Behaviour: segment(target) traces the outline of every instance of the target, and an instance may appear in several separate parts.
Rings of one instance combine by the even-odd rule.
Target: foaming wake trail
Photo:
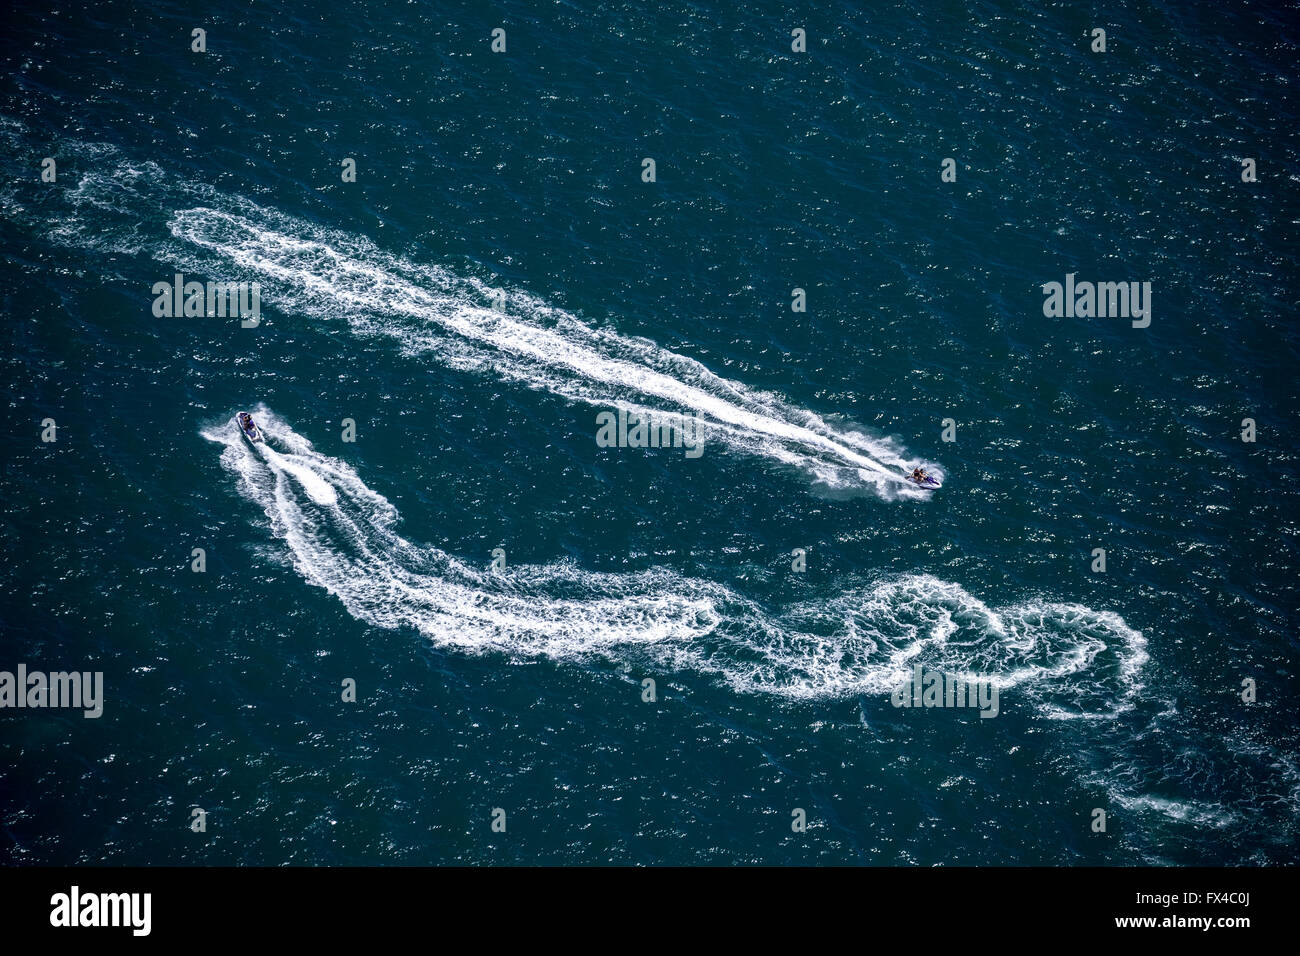
[[[262,445],[257,448],[273,469],[279,472],[293,476],[303,487],[312,500],[319,504],[330,505],[337,503],[337,496],[332,485],[308,468],[293,461],[294,456],[286,457]]]
[[[255,412],[270,448],[249,446],[231,419],[202,431],[204,437],[223,446],[221,461],[240,481],[244,495],[261,507],[301,576],[337,597],[352,616],[385,628],[412,627],[444,649],[563,660],[602,659],[711,675],[741,693],[809,699],[859,694],[884,696],[910,677],[914,664],[991,682],[1023,694],[1039,714],[1053,718],[1110,718],[1130,707],[1146,657],[1145,639],[1115,615],[1069,604],[1034,602],[992,609],[957,585],[926,575],[892,578],[772,612],[724,586],[662,569],[632,574],[598,574],[567,564],[514,567],[503,573],[474,568],[439,550],[410,542],[394,531],[399,515],[384,497],[368,487],[348,464],[323,454],[265,406]]]
[[[600,407],[698,417],[708,438],[803,469],[819,482],[836,487],[871,486],[882,494],[923,496],[927,493],[909,484],[901,472],[911,464],[888,444],[855,432],[837,431],[816,415],[717,376],[697,362],[647,343],[600,329],[518,292],[507,296],[504,310],[489,306],[493,290],[477,280],[393,257],[360,238],[334,233],[240,201],[238,211],[204,206],[176,211],[168,227],[190,252],[193,269],[233,271],[244,281],[260,281],[266,300],[320,318],[345,320],[359,334],[391,337],[408,353],[430,354],[455,367],[485,367],[527,386]]]
[[[771,693],[794,699],[863,695],[884,698],[913,677],[914,666],[970,681],[987,682],[1023,697],[1039,715],[1051,719],[1111,719],[1132,708],[1147,655],[1145,638],[1114,614],[1078,605],[1036,600],[999,608],[990,607],[957,584],[928,575],[901,575],[846,589],[829,597],[791,606],[771,615],[738,600],[730,606],[721,627],[686,646],[660,649],[659,661],[681,668],[714,673],[740,693]]]
[[[717,626],[711,603],[703,594],[677,593],[653,573],[635,576],[582,575],[576,595],[546,599],[519,589],[501,575],[475,569],[438,550],[412,544],[393,530],[399,516],[389,502],[364,484],[349,465],[318,453],[270,410],[260,406],[255,416],[274,449],[250,446],[232,420],[203,430],[203,437],[223,445],[222,464],[239,478],[244,496],[263,508],[275,534],[286,543],[294,567],[308,582],[332,593],[356,618],[383,628],[413,627],[439,645],[473,652],[493,650],[514,655],[568,658],[619,645],[668,640],[686,640]],[[534,576],[534,584],[546,585],[549,575]]]
[[[936,464],[910,458],[891,441],[833,425],[815,413],[713,373],[701,363],[643,340],[597,326],[521,292],[507,292],[503,308],[492,307],[497,291],[480,280],[394,256],[360,236],[332,231],[200,184],[178,182],[151,162],[132,162],[108,145],[76,143],[64,146],[72,155],[85,154],[87,173],[60,195],[72,204],[67,214],[46,217],[54,241],[119,253],[146,254],[194,277],[261,283],[263,302],[289,314],[345,323],[358,336],[390,338],[406,354],[429,356],[448,367],[482,371],[597,408],[654,413],[660,421],[689,416],[700,420],[705,440],[799,470],[815,483],[839,490],[872,492],[887,498],[927,498],[931,493],[908,482],[904,475],[919,464],[943,477]]]

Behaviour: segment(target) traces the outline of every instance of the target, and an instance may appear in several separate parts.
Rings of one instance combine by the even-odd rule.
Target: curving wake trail
[[[951,674],[990,680],[1002,690],[1017,690],[1046,718],[1111,718],[1130,707],[1147,657],[1144,638],[1117,615],[1077,605],[1035,601],[992,609],[959,586],[925,574],[894,577],[772,612],[725,586],[660,569],[631,574],[592,573],[568,563],[514,567],[503,574],[473,567],[437,549],[412,543],[396,533],[397,511],[342,461],[322,454],[265,406],[255,415],[272,446],[263,453],[246,443],[232,420],[203,430],[203,437],[222,446],[221,464],[238,478],[245,496],[260,505],[302,578],[334,595],[356,619],[385,628],[411,627],[446,650],[575,661],[594,658],[711,675],[741,693],[771,694],[796,699],[888,693],[919,663]]]
[[[471,567],[441,551],[409,543],[393,530],[399,516],[389,502],[364,484],[347,464],[315,452],[310,443],[262,406],[254,414],[268,439],[282,450],[249,445],[232,421],[203,430],[203,437],[223,445],[222,465],[239,477],[243,494],[262,507],[276,535],[286,543],[294,567],[309,582],[334,594],[354,617],[382,628],[413,627],[440,645],[472,652],[493,650],[561,658],[606,646],[692,637],[717,625],[710,602],[698,595],[676,595],[657,587],[657,574],[631,577],[583,575],[581,597],[538,601],[535,595],[521,591],[502,576]]]

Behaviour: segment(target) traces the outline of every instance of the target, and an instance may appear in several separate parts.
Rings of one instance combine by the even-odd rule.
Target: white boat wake
[[[926,497],[926,492],[906,481],[904,474],[917,465],[888,442],[853,430],[836,430],[815,414],[716,375],[699,363],[648,342],[597,328],[522,293],[509,293],[500,312],[489,304],[495,291],[476,279],[458,277],[439,267],[419,265],[391,256],[362,238],[335,233],[245,202],[230,201],[239,211],[205,206],[178,210],[168,228],[192,255],[201,249],[208,257],[190,260],[189,268],[219,271],[262,284],[265,300],[313,317],[345,321],[358,335],[391,337],[407,354],[428,354],[455,368],[489,369],[523,385],[601,408],[622,408],[659,417],[693,416],[701,422],[707,439],[799,468],[820,483],[836,488],[871,487],[884,496]]]
[[[699,362],[641,339],[595,325],[519,291],[503,291],[503,307],[492,306],[497,292],[482,280],[393,256],[363,237],[332,231],[201,184],[177,182],[152,163],[130,164],[113,147],[72,143],[69,152],[88,152],[95,162],[65,194],[73,208],[50,228],[54,241],[113,252],[150,255],[173,271],[231,282],[260,283],[262,304],[292,315],[342,323],[357,336],[391,339],[405,354],[427,356],[448,367],[488,373],[592,407],[593,437],[596,409],[622,409],[680,426],[685,415],[698,420],[706,444],[723,446],[799,470],[814,483],[846,493],[867,492],[886,498],[926,499],[932,493],[907,481],[905,475],[919,465],[943,479],[943,469],[933,463],[911,458],[893,442],[852,427],[838,426],[777,396],[716,375]],[[104,229],[105,213],[118,214],[119,228]],[[153,222],[166,221],[165,234],[150,234]]]
[[[1130,707],[1147,657],[1144,638],[1116,615],[1072,604],[1032,601],[1011,607],[992,609],[957,585],[928,575],[897,576],[773,613],[723,585],[660,569],[631,574],[592,573],[570,564],[511,567],[504,573],[473,566],[437,549],[412,543],[395,532],[398,512],[345,462],[319,453],[282,419],[263,406],[254,414],[272,448],[251,447],[232,420],[202,430],[203,437],[222,445],[222,465],[239,479],[243,495],[260,506],[302,578],[334,595],[359,621],[385,628],[411,627],[445,650],[569,661],[596,658],[647,667],[710,674],[741,693],[771,694],[796,699],[862,694],[885,695],[910,676],[914,664],[991,681],[1003,690],[1017,690],[1048,718],[1111,718]]]

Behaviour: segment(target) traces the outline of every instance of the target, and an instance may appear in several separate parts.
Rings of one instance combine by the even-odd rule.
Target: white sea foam
[[[1237,821],[1237,815],[1218,802],[1190,800],[1177,800],[1151,795],[1129,795],[1116,788],[1110,788],[1110,796],[1123,809],[1135,815],[1146,813],[1160,814],[1174,822],[1189,823],[1198,827],[1224,829]]]
[[[231,421],[204,432],[224,445],[223,460],[266,514],[302,577],[334,594],[355,617],[381,627],[411,626],[442,647],[567,659],[592,655],[711,674],[738,690],[797,698],[888,693],[915,662],[956,675],[979,675],[1021,692],[1047,717],[1104,719],[1128,708],[1146,659],[1145,640],[1114,614],[1044,600],[992,609],[957,585],[925,574],[898,577],[851,588],[805,605],[771,611],[720,585],[661,570],[629,575],[593,574],[569,564],[513,568],[501,576],[407,541],[395,532],[396,512],[344,462],[319,454],[285,422],[263,407],[257,413],[271,440],[264,453],[250,448]],[[96,152],[96,163],[68,193],[74,212],[53,227],[55,238],[80,246],[148,254],[182,271],[262,284],[264,301],[293,316],[342,324],[356,335],[391,340],[400,350],[453,367],[480,370],[587,405],[699,417],[709,440],[792,467],[830,487],[871,490],[885,497],[928,497],[901,477],[919,463],[888,441],[831,423],[780,398],[715,375],[698,361],[584,320],[518,291],[507,292],[504,310],[490,308],[491,290],[483,281],[394,256],[361,237],[327,230],[204,185],[176,182],[148,163],[123,164]],[[104,228],[105,212],[116,214],[118,228]],[[162,215],[166,231],[148,232]]]
[[[847,492],[866,491],[887,498],[928,498],[932,493],[909,483],[903,475],[920,464],[942,479],[942,467],[910,457],[890,440],[830,424],[818,414],[716,374],[694,359],[581,319],[522,292],[506,290],[503,310],[491,307],[495,290],[478,278],[394,256],[364,238],[324,228],[203,185],[173,181],[152,163],[113,162],[113,156],[95,156],[95,166],[65,192],[75,211],[50,227],[54,240],[121,253],[149,255],[179,271],[261,284],[263,305],[293,316],[344,323],[355,335],[390,339],[403,353],[428,357],[448,367],[490,372],[525,386],[600,408],[654,413],[662,420],[688,415],[701,421],[705,441],[795,468],[819,485]],[[167,218],[167,234],[150,234],[148,223]],[[119,221],[116,228],[104,228],[105,213]]]
[[[347,464],[320,454],[269,410],[262,406],[253,413],[271,444],[293,449],[291,454],[251,447],[231,421],[204,429],[203,436],[224,445],[222,464],[240,477],[243,494],[262,508],[277,535],[286,542],[293,565],[307,581],[334,594],[354,617],[380,627],[412,626],[439,645],[472,652],[490,650],[563,659],[622,644],[689,638],[717,626],[712,604],[703,593],[677,593],[658,572],[632,576],[583,574],[574,581],[580,586],[573,597],[546,597],[548,573],[532,573],[533,587],[525,591],[501,575],[471,567],[438,550],[414,545],[393,531],[398,516],[388,501],[367,487]],[[559,580],[565,572],[552,570],[548,576]],[[525,581],[531,576],[526,568],[517,577]]]
[[[740,692],[808,699],[857,694],[884,696],[908,677],[913,664],[991,680],[1003,691],[1018,690],[1036,711],[1054,717],[1111,717],[1128,707],[1146,657],[1145,640],[1117,616],[1075,605],[1035,601],[1003,609],[990,608],[956,584],[927,575],[903,576],[843,591],[821,600],[771,612],[727,587],[661,569],[632,574],[592,573],[569,563],[512,567],[504,573],[471,566],[435,548],[414,544],[395,532],[398,512],[345,462],[318,452],[273,411],[261,406],[254,413],[271,446],[265,450],[248,445],[231,419],[205,429],[203,436],[223,446],[222,463],[240,479],[242,493],[262,509],[302,577],[336,596],[353,617],[385,628],[412,627],[443,649],[573,661],[592,658],[711,675]]]
[[[816,480],[833,487],[870,486],[883,495],[916,497],[928,494],[905,481],[902,472],[915,465],[888,442],[833,428],[817,415],[717,376],[699,363],[644,341],[597,328],[522,293],[510,293],[501,312],[488,305],[493,291],[477,279],[458,277],[439,267],[420,265],[392,256],[360,238],[332,232],[241,201],[236,210],[202,206],[176,211],[168,227],[192,257],[188,267],[198,270],[223,262],[244,280],[261,281],[264,301],[300,314],[346,321],[357,334],[390,337],[407,353],[428,355],[455,367],[485,367],[529,387],[600,407],[696,416],[704,423],[707,439],[800,468]]]
[[[255,413],[274,433],[272,455],[251,450],[229,420],[203,431],[222,446],[221,460],[267,517],[279,544],[258,551],[288,560],[307,581],[332,593],[353,616],[379,627],[413,627],[443,649],[568,660],[598,657],[710,673],[739,691],[806,699],[889,692],[913,664],[994,679],[1003,691],[1003,713],[1028,704],[1042,717],[1105,720],[1128,710],[1142,689],[1146,640],[1115,614],[1044,600],[991,608],[956,584],[923,574],[890,578],[782,610],[770,611],[721,586],[665,571],[600,576],[566,563],[492,574],[396,535],[397,512],[346,464],[315,452],[309,442],[264,408]],[[113,146],[68,141],[59,152],[79,160],[79,172],[61,172],[62,209],[20,200],[15,184],[0,185],[0,205],[7,219],[44,229],[52,240],[83,248],[150,256],[169,267],[231,279],[262,281],[282,313],[345,324],[354,334],[389,338],[406,353],[434,358],[449,367],[485,371],[589,405],[696,413],[711,425],[710,439],[794,468],[830,486],[871,489],[886,497],[928,495],[892,475],[920,464],[888,441],[828,422],[779,398],[717,376],[699,363],[647,341],[595,326],[520,293],[509,293],[504,314],[488,309],[485,283],[393,257],[358,237],[327,231],[201,184],[179,182],[151,162],[130,162]],[[1134,766],[1124,784],[1115,784],[1116,770],[1131,767],[1129,734],[1120,720],[1114,747],[1095,757],[1106,769],[1087,779],[1130,813],[1222,829],[1237,820],[1234,811],[1211,800],[1152,795]],[[1251,766],[1271,782],[1258,799],[1294,820],[1300,777],[1291,749],[1264,742]],[[0,116],[0,142],[15,156],[22,123]]]
[[[299,481],[312,499],[318,504],[331,505],[337,503],[337,496],[332,486],[309,468],[296,461],[297,456],[284,456],[264,446],[257,446],[259,450],[273,467],[291,475]]]

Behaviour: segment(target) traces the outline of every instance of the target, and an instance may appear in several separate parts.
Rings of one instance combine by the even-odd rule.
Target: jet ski
[[[252,444],[264,443],[264,438],[262,433],[249,414],[242,412],[236,416],[236,423],[244,435],[249,441]]]
[[[926,474],[923,478],[919,479],[910,474],[905,477],[908,481],[923,488],[934,489],[941,487],[941,482],[933,476]]]

